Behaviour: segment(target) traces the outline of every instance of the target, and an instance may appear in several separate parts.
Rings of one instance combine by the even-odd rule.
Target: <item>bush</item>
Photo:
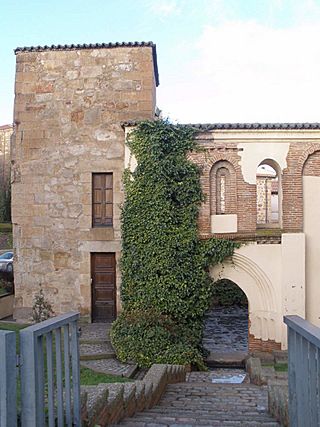
[[[245,294],[236,284],[231,281],[226,279],[222,279],[214,284],[213,289],[212,302],[212,306],[229,306],[233,305],[246,306],[248,305],[248,301]]]
[[[39,284],[39,292],[35,295],[32,308],[32,317],[35,322],[38,323],[48,319],[53,316],[55,314],[53,310],[52,306],[46,298],[45,298],[41,284]]]
[[[151,310],[147,311],[142,311],[136,310],[122,313],[113,324],[111,335],[112,343],[116,349],[118,358],[123,362],[134,361],[140,366],[149,367],[154,363],[188,364],[192,363],[199,368],[203,368],[202,356],[199,350],[195,349],[193,335],[187,336],[183,327],[175,322],[171,317],[160,314],[156,316]]]

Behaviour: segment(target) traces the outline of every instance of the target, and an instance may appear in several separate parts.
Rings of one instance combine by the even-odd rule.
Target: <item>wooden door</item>
[[[116,280],[115,257],[115,253],[92,253],[91,258],[92,291],[92,322],[107,322],[115,320],[116,316]]]

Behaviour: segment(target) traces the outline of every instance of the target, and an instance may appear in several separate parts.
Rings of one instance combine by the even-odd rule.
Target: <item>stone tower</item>
[[[156,97],[155,90],[159,83],[155,45],[151,42],[129,43],[51,46],[24,48],[16,48],[16,69],[14,130],[12,161],[12,214],[15,260],[15,317],[22,320],[30,316],[33,300],[41,284],[47,299],[52,303],[57,314],[71,310],[78,310],[90,320],[106,320],[114,318],[119,308],[119,291],[120,279],[118,265],[120,249],[120,204],[124,200],[121,179],[125,164],[125,134],[121,123],[134,120],[154,118]]]

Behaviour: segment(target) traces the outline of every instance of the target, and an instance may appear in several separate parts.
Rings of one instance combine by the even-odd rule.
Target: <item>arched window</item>
[[[230,174],[227,168],[223,167],[222,167],[218,169],[216,176],[216,213],[219,214],[225,214],[226,212],[226,189],[227,181],[229,184],[230,178]]]
[[[281,221],[281,201],[282,197],[281,186],[281,171],[279,165],[272,160],[267,159],[260,163],[257,169],[256,179],[257,191],[257,227],[261,228],[270,227],[280,227]]]
[[[215,163],[211,169],[210,178],[211,213],[211,215],[215,215],[232,214],[236,213],[236,200],[237,196],[236,187],[236,174],[233,165],[227,161],[222,160]]]

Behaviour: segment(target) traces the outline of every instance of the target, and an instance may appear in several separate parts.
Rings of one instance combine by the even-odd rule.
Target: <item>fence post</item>
[[[0,427],[16,427],[17,425],[16,379],[16,336],[15,332],[9,331],[0,331],[0,371],[1,375],[0,388]]]
[[[38,421],[39,417],[37,417],[37,397],[38,393],[37,386],[37,373],[36,342],[36,338],[32,331],[29,331],[27,327],[26,329],[20,331],[20,341],[21,363],[21,422],[24,427],[34,427],[40,425]]]

